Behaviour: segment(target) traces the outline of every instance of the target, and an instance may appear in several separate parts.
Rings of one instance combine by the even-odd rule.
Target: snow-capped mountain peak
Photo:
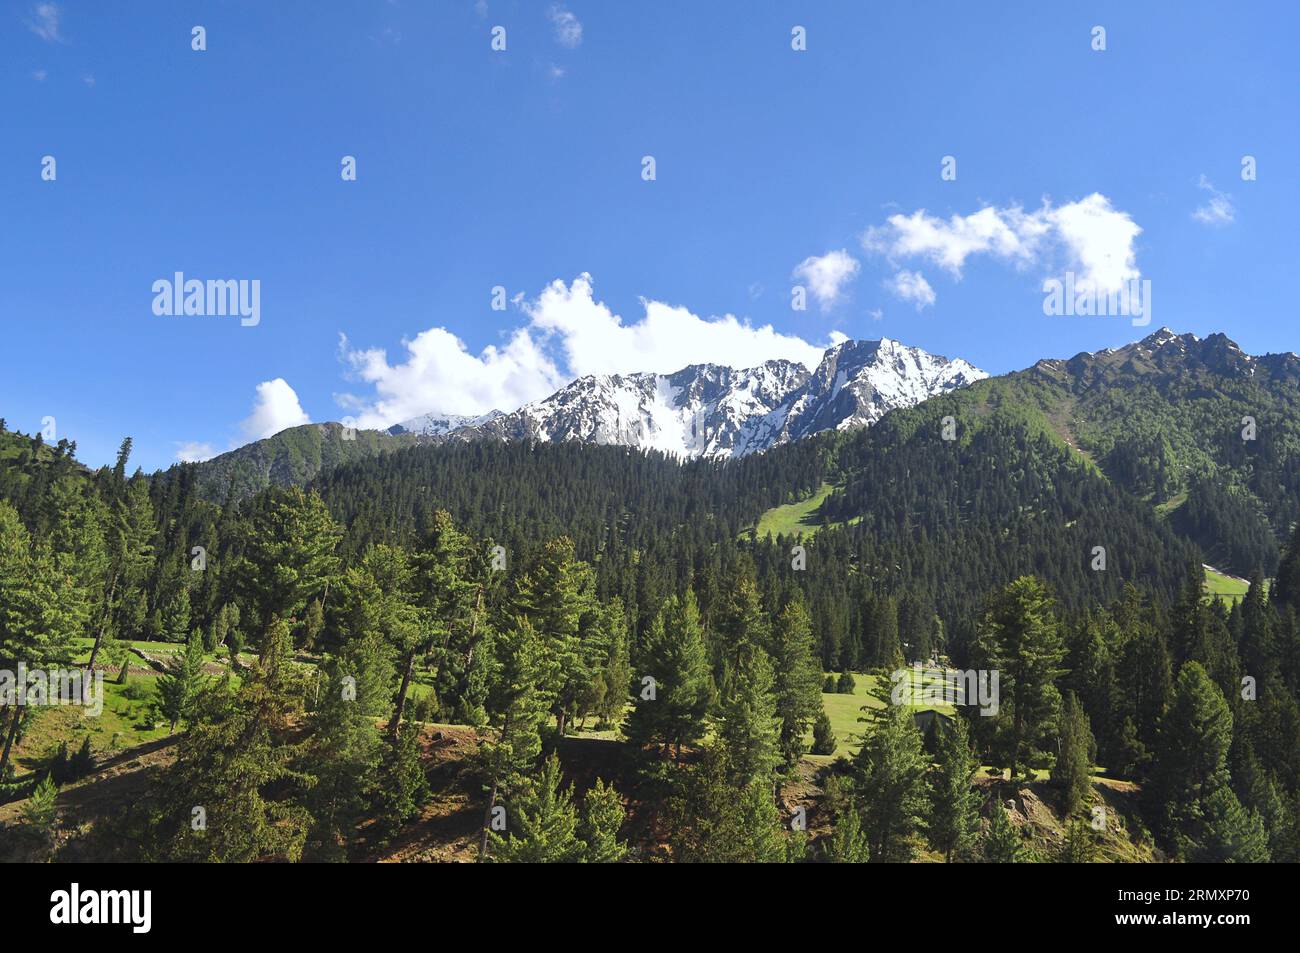
[[[770,360],[756,367],[738,369],[712,364],[696,364],[667,375],[649,372],[581,377],[546,398],[479,423],[463,423],[428,435],[464,439],[497,438],[545,442],[569,440],[653,449],[682,457],[739,457],[830,429],[846,429],[873,424],[890,410],[913,405],[933,395],[947,392],[989,376],[965,361],[937,356],[889,339],[874,341],[845,341],[828,349],[814,372],[791,360]],[[408,422],[399,426],[410,432],[429,432]]]
[[[387,430],[394,435],[408,433],[429,437],[445,435],[462,428],[480,426],[504,415],[501,411],[493,410],[485,414],[476,416],[431,412],[394,425]]]

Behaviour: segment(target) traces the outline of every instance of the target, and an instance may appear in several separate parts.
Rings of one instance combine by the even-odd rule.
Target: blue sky
[[[136,438],[135,462],[149,469],[218,451],[302,419],[384,423],[423,409],[471,413],[538,396],[575,373],[673,369],[695,360],[810,359],[837,335],[894,338],[998,372],[1133,340],[1161,325],[1204,335],[1222,329],[1251,352],[1300,350],[1293,295],[1300,190],[1295,7],[1286,4],[1132,3],[591,2],[106,3],[8,2],[0,10],[0,303],[4,322],[0,417],[30,433],[49,415],[90,465],[109,462],[122,435]],[[1098,286],[1133,278],[1150,281],[1153,325],[1139,329],[1125,316],[1044,316],[1043,280],[1070,271]],[[237,317],[155,315],[153,284],[178,272],[189,278],[260,281],[260,323],[245,328]],[[808,288],[807,310],[792,310],[792,286]],[[339,175],[344,155],[357,158],[356,182]],[[207,50],[191,50],[193,25],[205,26]],[[791,50],[793,26],[806,27],[807,50]],[[1242,180],[1242,156],[1255,156],[1257,179]],[[506,50],[491,50],[493,26],[505,27]],[[956,158],[956,179],[941,178],[943,156]],[[45,155],[56,159],[54,182],[41,178]],[[643,179],[643,156],[655,157],[655,180]],[[495,286],[510,300],[504,311],[491,308]],[[1094,50],[1093,27],[1105,27],[1105,51]]]

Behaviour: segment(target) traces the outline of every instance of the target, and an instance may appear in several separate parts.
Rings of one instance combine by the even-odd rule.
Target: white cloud
[[[34,70],[31,75],[34,80],[38,82],[44,82],[48,75],[46,70],[42,69]]]
[[[530,301],[517,294],[514,299],[527,318],[527,324],[511,331],[504,347],[489,346],[476,356],[446,328],[432,327],[406,342],[404,359],[392,363],[383,349],[353,349],[343,336],[339,353],[353,376],[373,386],[374,396],[336,395],[339,404],[355,412],[357,427],[379,428],[429,412],[479,414],[494,409],[509,412],[530,401],[545,397],[577,376],[645,371],[672,372],[694,363],[710,362],[738,367],[752,366],[780,357],[815,367],[827,345],[815,345],[795,336],[782,334],[768,325],[756,327],[732,314],[705,319],[680,306],[643,300],[644,315],[629,324],[602,302],[595,301],[591,276],[582,273],[569,284],[555,279]],[[846,339],[843,334],[831,334],[830,344]]]
[[[984,255],[1011,264],[1018,269],[1049,266],[1055,257],[1063,258],[1066,268],[1075,272],[1076,287],[1094,287],[1102,294],[1121,290],[1127,281],[1141,277],[1136,262],[1135,240],[1142,230],[1128,213],[1115,209],[1108,198],[1096,192],[1080,200],[1056,207],[1046,200],[1040,209],[1028,213],[1018,206],[988,207],[966,216],[954,215],[945,220],[920,210],[908,215],[890,215],[885,225],[869,227],[862,237],[863,248],[886,257],[897,270],[901,261],[919,257],[943,268],[958,281],[969,258]]]
[[[61,10],[54,2],[40,2],[33,7],[32,14],[33,18],[27,21],[27,25],[32,32],[42,39],[48,42],[63,42],[63,37],[60,30]]]
[[[185,463],[205,461],[217,455],[217,451],[210,443],[195,441],[178,442],[175,457],[177,461]]]
[[[844,286],[859,274],[860,264],[845,249],[831,251],[820,257],[810,256],[794,268],[792,276],[804,282],[818,302],[822,310],[826,310],[841,298]]]
[[[252,414],[240,424],[244,434],[250,440],[264,439],[288,428],[310,423],[310,419],[301,406],[297,394],[282,377],[257,384],[256,394]]]
[[[535,300],[524,305],[534,331],[554,337],[570,371],[576,375],[625,373],[635,371],[671,372],[693,363],[711,362],[737,367],[753,366],[774,358],[786,358],[815,368],[824,350],[797,337],[779,333],[769,325],[755,327],[731,314],[705,319],[683,307],[643,299],[644,318],[628,325],[604,304],[594,300],[591,276],[583,273],[567,287],[560,279],[550,283]]]
[[[913,302],[919,311],[928,306],[933,305],[936,299],[936,295],[932,287],[921,273],[904,269],[897,272],[892,279],[886,282],[886,287],[902,300]]]
[[[1232,223],[1235,219],[1235,207],[1231,200],[1231,196],[1217,190],[1203,173],[1198,181],[1198,189],[1210,192],[1210,197],[1205,205],[1199,206],[1192,214],[1193,219],[1203,224],[1214,226],[1224,226]]]
[[[406,349],[405,361],[391,364],[384,349],[351,350],[345,336],[340,341],[341,356],[356,377],[374,386],[376,396],[373,402],[343,394],[337,398],[340,403],[357,411],[357,426],[379,429],[427,412],[478,414],[492,409],[513,410],[525,402],[550,394],[566,380],[523,327],[514,331],[505,347],[488,346],[477,356],[468,351],[463,341],[444,328],[436,327],[421,332],[413,339],[403,342]]]
[[[581,44],[583,36],[583,26],[576,16],[561,4],[554,4],[548,11],[548,16],[553,25],[556,42],[567,48],[575,48]]]
[[[85,85],[92,87],[96,85],[96,80],[93,74],[86,73],[82,75],[82,80]]]

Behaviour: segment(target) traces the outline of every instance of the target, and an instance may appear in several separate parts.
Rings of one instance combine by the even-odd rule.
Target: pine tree
[[[594,784],[585,795],[579,820],[578,835],[584,845],[583,858],[589,863],[616,863],[627,855],[627,845],[618,839],[618,834],[626,816],[621,797],[614,787],[597,778]]]
[[[774,688],[777,710],[781,722],[779,743],[787,771],[792,768],[807,750],[806,736],[818,714],[823,714],[820,687],[820,669],[817,659],[810,618],[802,596],[789,601],[778,617],[773,633],[775,681]]]
[[[83,632],[89,609],[85,592],[78,586],[73,575],[60,569],[57,559],[45,544],[32,542],[15,509],[8,503],[0,501],[0,668],[12,672],[20,662],[31,668],[48,669],[70,665],[76,640]],[[0,778],[5,777],[7,764],[24,714],[24,706],[11,702],[0,716],[3,746],[0,750]]]
[[[416,655],[429,638],[424,618],[416,604],[416,574],[406,550],[386,545],[368,547],[357,564],[342,573],[337,589],[334,624],[340,632],[355,639],[378,639],[384,647],[372,641],[366,652],[366,658],[382,655],[389,660],[383,670],[394,676],[392,658],[398,658],[404,666],[395,709],[391,707],[393,687],[383,692],[376,690],[367,693],[367,698],[381,706],[373,714],[379,717],[390,716],[389,735],[395,734],[413,674]],[[350,643],[345,643],[341,655],[348,657]]]
[[[178,643],[187,643],[191,629],[191,606],[189,590],[180,585],[165,605],[162,618],[163,635],[166,640]]]
[[[324,593],[338,566],[335,549],[342,534],[320,497],[296,487],[270,490],[260,497],[244,525],[241,535],[244,563],[235,576],[238,590],[252,611],[252,628],[263,637],[276,617],[286,620],[293,626],[300,622],[309,602]]]
[[[575,862],[583,859],[587,846],[577,837],[577,816],[572,800],[572,788],[561,788],[561,772],[558,757],[553,752],[543,763],[541,772],[516,791],[507,804],[508,827],[506,837],[491,831],[490,836],[494,859],[504,862],[545,863]]]
[[[525,619],[499,635],[494,644],[495,670],[486,706],[492,733],[486,736],[480,746],[477,759],[488,793],[480,845],[480,859],[487,859],[494,812],[501,794],[509,797],[522,788],[541,751],[541,729],[552,703],[555,666],[546,645]]]
[[[811,753],[817,755],[831,755],[835,753],[838,743],[831,721],[826,712],[822,710],[818,714],[813,727],[813,741]]]
[[[1179,673],[1173,702],[1162,725],[1152,781],[1147,791],[1150,810],[1166,840],[1176,845],[1194,835],[1210,795],[1228,783],[1227,759],[1233,731],[1232,715],[1222,694],[1199,663],[1187,662]]]
[[[1067,822],[1066,826],[1065,837],[1055,857],[1056,861],[1062,863],[1091,863],[1096,861],[1097,855],[1096,838],[1090,825],[1082,819],[1075,819]]]
[[[146,480],[138,478],[126,485],[115,503],[109,525],[106,567],[105,595],[95,639],[86,671],[93,671],[102,651],[114,661],[124,653],[118,640],[132,638],[143,622],[146,603],[143,588],[153,559],[155,528],[153,507]],[[129,438],[123,445],[129,455]]]
[[[378,794],[376,809],[381,832],[386,839],[396,834],[400,827],[416,815],[430,797],[430,790],[421,757],[420,727],[408,721],[401,726],[397,735],[386,739],[376,787]],[[365,757],[365,748],[357,752],[359,757]]]
[[[529,621],[548,646],[548,651],[556,662],[560,678],[553,699],[553,712],[558,730],[562,735],[577,712],[578,702],[592,681],[594,659],[585,651],[581,631],[583,618],[594,606],[594,577],[589,567],[575,558],[573,541],[566,536],[546,543],[535,564],[521,576],[514,595],[515,612]]]
[[[991,601],[980,628],[976,650],[978,668],[1000,671],[1001,707],[1010,709],[1011,722],[1006,751],[1012,780],[1017,777],[1017,770],[1024,762],[1025,747],[1033,744],[1051,721],[1059,703],[1059,694],[1055,687],[1064,653],[1051,596],[1042,582],[1027,575],[1016,580],[997,593]]]
[[[652,622],[634,661],[634,705],[625,722],[623,730],[626,737],[636,748],[651,744],[674,749],[679,759],[682,746],[695,744],[703,735],[710,698],[707,659],[695,596],[689,587],[681,599],[672,598]],[[652,687],[643,682],[644,678],[653,678]]]
[[[262,656],[235,693],[227,685],[204,694],[192,724],[179,743],[177,758],[163,779],[162,810],[152,827],[158,841],[155,849],[168,859],[179,861],[249,862],[266,859],[298,860],[301,855],[311,818],[293,793],[309,788],[313,779],[292,768],[301,749],[288,739],[290,722],[300,708],[290,666],[291,638],[287,624],[281,620],[270,626]]]
[[[157,688],[161,699],[160,710],[171,726],[169,733],[174,733],[181,720],[190,720],[196,708],[196,700],[203,687],[205,680],[203,673],[204,657],[202,641],[196,629],[190,636],[183,653],[168,660],[165,673],[157,679]]]
[[[40,844],[45,845],[51,841],[57,817],[57,808],[56,803],[58,788],[51,774],[47,773],[35,786],[30,797],[20,810],[20,817],[23,831]]]
[[[1215,789],[1204,801],[1202,815],[1190,841],[1187,858],[1193,862],[1224,863],[1265,863],[1271,860],[1267,836],[1259,815],[1243,807],[1229,786],[1224,785]]]
[[[338,656],[326,657],[320,668],[316,710],[311,714],[312,738],[303,765],[317,776],[307,802],[315,821],[306,852],[311,859],[344,860],[357,823],[367,806],[366,797],[377,775],[381,825],[392,829],[404,822],[419,802],[423,772],[418,762],[418,740],[395,752],[383,750],[376,719],[387,714],[392,688],[392,648],[379,631],[371,630],[348,642]],[[410,770],[410,747],[415,746],[415,770]],[[391,756],[381,769],[381,757]]]
[[[775,681],[771,664],[765,651],[756,645],[744,645],[739,655],[731,697],[724,702],[718,737],[727,748],[737,783],[743,786],[754,780],[770,784],[773,769],[781,761],[779,727],[773,690]]]
[[[860,792],[863,826],[869,840],[872,859],[879,862],[910,861],[914,852],[913,836],[920,830],[928,805],[926,786],[927,760],[922,747],[922,738],[908,707],[886,703],[884,707],[872,713],[873,726],[864,736],[861,748],[853,762],[856,788]]]
[[[1091,767],[1091,755],[1095,745],[1089,725],[1088,717],[1073,692],[1066,692],[1060,718],[1059,752],[1051,773],[1052,780],[1061,790],[1063,813],[1068,817],[1089,800],[1092,794]]]
[[[938,737],[937,766],[930,778],[931,809],[927,825],[929,844],[949,862],[966,858],[971,854],[978,839],[979,825],[979,796],[972,784],[979,765],[970,748],[968,732],[963,718],[958,717],[939,729]]]
[[[1018,832],[1011,823],[1007,812],[1000,802],[995,801],[992,807],[989,827],[983,839],[983,853],[984,861],[990,863],[1009,863],[1024,862],[1025,852]]]
[[[697,761],[675,774],[673,782],[674,789],[665,807],[669,845],[674,860],[681,862],[732,863],[773,863],[787,859],[786,844],[770,783],[756,779],[742,786],[736,784],[737,772],[724,745],[715,742],[704,746]]]
[[[830,837],[825,840],[824,856],[827,861],[835,863],[867,863],[870,859],[870,849],[867,834],[862,828],[859,814],[856,808],[850,803],[836,815],[833,831]]]

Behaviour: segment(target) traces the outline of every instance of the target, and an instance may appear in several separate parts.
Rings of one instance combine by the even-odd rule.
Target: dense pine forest
[[[815,437],[733,462],[680,460],[609,445],[393,441],[328,425],[288,431],[246,453],[148,475],[131,469],[129,438],[112,468],[86,469],[65,440],[53,447],[0,424],[0,668],[100,670],[119,731],[93,739],[85,717],[7,701],[0,710],[0,836],[10,857],[82,859],[223,860],[473,859],[499,861],[1042,861],[1129,860],[1294,861],[1300,857],[1300,473],[1296,358],[1262,358],[1264,373],[1241,374],[1237,347],[1220,336],[1180,348],[1128,349],[1045,363],[892,413],[873,428]],[[898,700],[925,673],[998,673],[995,712],[967,696]],[[131,762],[121,796],[90,808],[75,792]],[[1240,597],[1209,595],[1204,562],[1249,580]],[[807,502],[798,525],[759,532],[774,510]],[[306,448],[311,466],[281,466]]]

